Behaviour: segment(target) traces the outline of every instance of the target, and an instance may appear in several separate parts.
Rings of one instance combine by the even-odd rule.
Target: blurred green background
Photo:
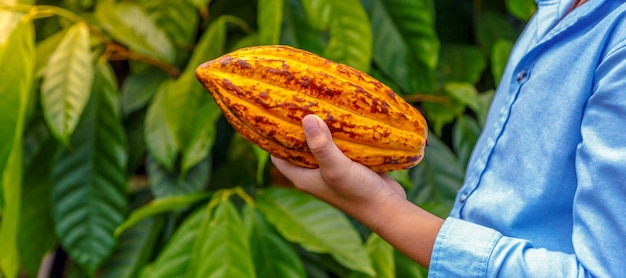
[[[194,68],[203,62],[247,45],[288,44],[354,67],[376,77],[424,113],[430,126],[429,143],[424,161],[414,168],[389,174],[405,187],[411,201],[445,218],[463,179],[465,166],[483,124],[493,93],[515,40],[536,7],[533,0],[137,0],[133,1],[91,0],[0,0],[0,277],[214,277],[425,277],[428,271],[406,258],[362,225],[323,202],[285,186],[288,182],[272,167],[267,154],[246,141],[230,128],[211,98],[195,79]]]

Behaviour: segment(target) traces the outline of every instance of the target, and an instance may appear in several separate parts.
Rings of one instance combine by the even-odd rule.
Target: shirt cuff
[[[498,232],[489,228],[448,216],[439,232],[434,245],[429,268],[429,277],[486,277],[490,256],[497,242],[503,236]]]

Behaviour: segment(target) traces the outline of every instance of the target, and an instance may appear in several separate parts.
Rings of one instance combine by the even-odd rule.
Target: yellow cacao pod
[[[271,154],[299,166],[313,168],[318,166],[306,143],[300,120],[306,115],[315,114],[324,120],[330,129],[335,143],[347,157],[380,173],[409,168],[419,163],[423,157],[427,134],[427,124],[420,112],[397,95],[388,87],[374,78],[351,67],[325,59],[315,54],[287,46],[257,46],[240,49],[200,65],[196,70],[196,77],[210,93],[232,126],[245,138]]]

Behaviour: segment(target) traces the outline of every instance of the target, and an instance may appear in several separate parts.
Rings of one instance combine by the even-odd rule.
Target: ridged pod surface
[[[372,77],[351,67],[331,61],[309,52],[291,47],[275,45],[243,48],[202,64],[196,70],[197,78],[212,96],[230,124],[245,138],[273,155],[303,167],[316,168],[318,164],[308,149],[301,124],[302,117],[309,114],[316,114],[326,122],[330,129],[335,143],[349,158],[380,173],[409,168],[419,163],[423,157],[427,134],[427,124],[420,112],[394,93],[391,89]]]

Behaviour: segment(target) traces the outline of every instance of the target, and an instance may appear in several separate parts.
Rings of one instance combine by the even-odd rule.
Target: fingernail
[[[305,134],[308,135],[312,134],[317,131],[320,127],[320,125],[318,121],[315,116],[305,116],[302,121],[302,124]]]

